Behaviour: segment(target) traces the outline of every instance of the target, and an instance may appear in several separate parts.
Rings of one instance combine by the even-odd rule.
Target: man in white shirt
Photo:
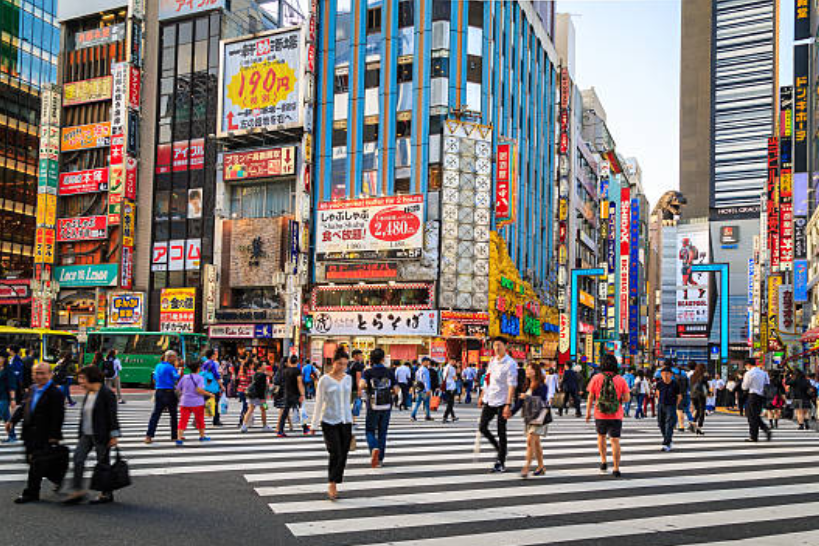
[[[462,371],[462,376],[464,387],[466,393],[466,397],[464,401],[465,404],[470,404],[472,399],[472,391],[474,387],[474,383],[477,376],[477,372],[474,366],[470,365]]]
[[[746,408],[746,416],[748,420],[750,436],[746,440],[746,442],[757,442],[760,428],[765,433],[768,441],[773,437],[770,429],[761,418],[761,414],[765,403],[764,387],[769,384],[769,378],[767,372],[760,366],[755,366],[754,360],[748,360],[745,364],[746,372],[743,379],[742,385],[742,389],[748,392],[748,396]]]
[[[410,418],[413,422],[417,420],[416,418],[419,407],[423,404],[426,415],[424,420],[431,421],[435,420],[430,416],[430,406],[431,388],[430,373],[436,373],[429,370],[429,365],[431,361],[428,357],[424,357],[416,372],[415,376],[416,394],[415,392],[416,400]]]
[[[507,438],[506,431],[507,421],[512,415],[512,405],[514,401],[518,377],[517,370],[517,365],[514,359],[507,354],[507,344],[505,339],[501,337],[496,337],[493,343],[494,356],[489,363],[487,372],[486,385],[478,404],[482,409],[479,428],[484,437],[491,443],[498,453],[498,458],[492,470],[496,473],[504,472],[507,452]],[[496,416],[498,421],[498,440],[489,429],[489,424]]]
[[[395,371],[395,377],[401,392],[401,400],[398,410],[410,410],[410,381],[412,373],[407,361],[404,361]]]

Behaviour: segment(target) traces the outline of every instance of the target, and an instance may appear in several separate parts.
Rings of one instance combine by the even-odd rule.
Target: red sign
[[[511,219],[512,215],[511,197],[511,162],[512,144],[500,144],[497,146],[496,177],[495,214],[497,220],[506,220]]]
[[[0,279],[0,305],[17,305],[29,303],[31,295],[30,290],[30,281],[27,279],[6,280]]]
[[[121,165],[124,159],[125,145],[125,138],[123,134],[111,136],[110,159],[110,165]]]
[[[108,190],[108,182],[109,168],[101,168],[88,170],[69,172],[60,174],[59,183],[59,195],[69,195],[100,192]]]
[[[393,209],[388,209],[377,212],[370,221],[369,226],[370,233],[375,239],[388,242],[402,241],[416,234],[421,228],[421,221],[417,215],[397,208]]]
[[[571,83],[569,75],[567,68],[561,68],[561,92],[560,103],[561,109],[567,109],[569,105],[570,94],[571,90]]]
[[[139,110],[141,82],[141,74],[139,69],[132,65],[128,68],[130,69],[129,80],[129,106],[135,110]]]
[[[71,218],[58,219],[57,226],[57,242],[68,242],[90,240],[106,239],[108,235],[107,233],[108,223],[107,216],[103,215]]]
[[[778,158],[779,146],[777,137],[770,137],[768,140],[768,164],[767,191],[768,198],[767,203],[768,225],[768,245],[770,256],[770,263],[773,268],[778,268],[780,264],[780,230],[778,168]]]
[[[173,143],[172,170],[175,172],[190,170],[200,170],[204,168],[204,139],[196,139],[191,141],[179,141]]]
[[[137,172],[137,160],[129,155],[126,160],[125,180],[124,195],[126,199],[135,200],[136,198]]]
[[[794,259],[794,235],[793,212],[793,203],[781,203],[780,207],[781,229],[779,240],[780,258],[782,265],[786,264],[790,267]]]
[[[278,148],[226,154],[223,161],[223,177],[225,181],[243,180],[295,174],[295,147]]]
[[[157,146],[156,165],[155,170],[156,174],[163,174],[171,172],[172,150],[172,144],[161,144]]]
[[[397,278],[397,264],[391,263],[363,263],[359,264],[331,264],[326,267],[326,280],[370,280],[393,279]]]

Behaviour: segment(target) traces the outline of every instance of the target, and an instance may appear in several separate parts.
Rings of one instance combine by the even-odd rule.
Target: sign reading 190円
[[[271,129],[300,126],[302,122],[302,91],[301,87],[302,71],[301,63],[302,37],[300,29],[290,29],[265,34],[248,39],[242,39],[223,43],[221,74],[219,132],[221,136],[253,129]]]
[[[424,197],[420,195],[400,195],[387,197],[325,202],[318,204],[316,255],[317,260],[368,260],[381,258],[400,259],[420,259],[424,241]]]

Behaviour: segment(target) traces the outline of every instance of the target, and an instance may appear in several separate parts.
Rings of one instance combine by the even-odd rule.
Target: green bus
[[[87,333],[83,363],[87,365],[91,364],[95,353],[100,350],[105,356],[111,349],[116,349],[123,368],[120,376],[122,383],[150,384],[152,380],[152,373],[165,351],[170,350],[176,351],[186,362],[200,357],[200,353],[207,344],[208,338],[204,334],[160,332],[149,332],[137,329],[113,328],[105,328]]]

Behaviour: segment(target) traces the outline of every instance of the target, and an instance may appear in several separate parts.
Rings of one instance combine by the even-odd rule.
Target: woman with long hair
[[[706,412],[706,403],[709,392],[708,379],[705,365],[702,363],[698,363],[690,379],[690,385],[691,399],[694,409],[694,420],[688,424],[691,431],[699,435],[703,435],[702,426],[703,428]]]
[[[544,407],[548,408],[550,399],[555,395],[553,391],[550,396],[549,388],[544,382],[544,371],[539,362],[530,362],[526,368],[526,391],[520,394],[520,398],[524,401],[523,408],[523,414],[527,446],[524,465],[521,471],[521,478],[528,478],[532,459],[536,458],[538,465],[533,475],[540,476],[545,472],[541,439],[547,434],[548,424],[542,420],[542,415],[538,415],[528,408],[539,408],[538,414],[542,412]],[[541,403],[529,403],[528,398],[539,398]]]
[[[794,410],[794,415],[799,426],[799,430],[809,430],[807,419],[811,406],[811,393],[812,385],[801,370],[795,368],[793,375],[787,383],[792,401]]]
[[[330,371],[320,377],[317,385],[315,407],[312,424],[313,431],[320,424],[329,459],[328,466],[328,498],[333,501],[338,498],[337,484],[341,483],[352,441],[352,415],[350,402],[352,387],[352,378],[346,373],[349,357],[342,347],[335,353]]]

